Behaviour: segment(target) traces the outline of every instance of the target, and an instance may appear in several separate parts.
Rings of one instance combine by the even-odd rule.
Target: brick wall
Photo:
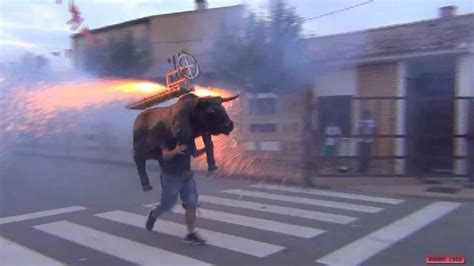
[[[241,143],[252,142],[257,149],[251,153],[256,154],[265,154],[271,156],[271,160],[267,160],[261,170],[261,175],[292,179],[297,180],[301,179],[302,162],[301,164],[304,143],[302,133],[304,115],[308,110],[309,107],[307,103],[308,95],[308,91],[290,93],[285,95],[278,95],[276,102],[277,106],[275,114],[261,115],[253,115],[249,113],[248,102],[248,97],[242,94],[242,111],[239,117],[241,121],[236,121],[239,125],[238,135]],[[277,125],[277,130],[274,132],[250,132],[250,124],[261,124],[263,123],[273,123]],[[268,142],[279,142],[279,150],[270,152],[259,150],[259,143]]]

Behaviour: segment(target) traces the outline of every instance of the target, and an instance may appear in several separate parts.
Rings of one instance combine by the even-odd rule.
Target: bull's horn
[[[239,97],[239,94],[237,94],[237,95],[229,97],[223,98],[222,97],[222,102],[226,102],[234,100]]]

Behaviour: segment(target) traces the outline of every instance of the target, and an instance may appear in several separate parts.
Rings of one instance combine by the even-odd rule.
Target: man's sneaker
[[[197,232],[195,232],[187,235],[184,240],[187,243],[193,245],[202,245],[206,244],[206,240],[200,236],[199,235]]]
[[[156,221],[156,217],[155,219],[152,215],[153,210],[150,210],[148,214],[148,217],[145,225],[147,230],[150,231],[152,231],[155,223]]]

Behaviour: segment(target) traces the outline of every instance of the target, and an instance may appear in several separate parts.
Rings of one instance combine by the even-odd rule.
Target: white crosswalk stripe
[[[216,211],[213,210],[200,208],[200,217],[213,220],[249,227],[256,228],[261,230],[268,231],[294,236],[305,238],[311,238],[321,234],[325,232],[324,230],[302,226],[279,222],[239,215]],[[174,208],[173,212],[177,213],[184,214],[184,210],[181,208]]]
[[[78,211],[85,210],[86,208],[79,206],[74,206],[70,207],[62,208],[42,211],[26,214],[14,216],[0,218],[0,224],[4,224],[23,221],[39,218],[55,215],[68,213]]]
[[[39,230],[55,236],[105,253],[125,260],[134,263],[142,265],[211,265],[208,263],[204,262],[174,253],[153,247],[106,233],[90,228],[66,221],[60,221],[47,224],[40,225],[33,227]]]
[[[277,185],[261,184],[257,184],[250,187],[268,189],[272,190],[283,191],[299,193],[315,195],[322,196],[333,197],[347,199],[353,199],[357,200],[375,202],[389,204],[399,204],[405,201],[404,200],[392,198],[372,196],[358,194],[338,192],[323,190],[319,189],[301,188],[285,186]]]
[[[55,260],[23,246],[0,236],[0,264],[9,266],[16,265],[46,265],[48,266],[65,265]]]
[[[385,249],[395,244],[395,243],[419,230],[462,205],[460,203],[446,202],[436,202],[374,232],[331,253],[315,261],[316,262],[329,265],[343,265],[347,266],[354,265],[359,265],[368,259]]]
[[[282,215],[297,217],[308,219],[321,221],[339,224],[348,224],[356,220],[358,218],[349,216],[328,213],[301,209],[295,208],[284,207],[280,206],[247,201],[243,200],[236,200],[219,197],[204,195],[199,195],[199,201],[204,202],[208,202],[213,204],[253,210],[255,211],[272,213]]]
[[[204,229],[199,229],[200,232],[208,238],[206,242],[210,245],[258,257],[264,257],[284,249],[284,247],[236,236]],[[121,211],[113,211],[104,213],[98,214],[96,216],[117,222],[137,227],[143,228],[146,217],[132,213]],[[185,234],[186,228],[184,225],[164,220],[158,220],[159,225],[156,229],[157,232],[174,236],[181,237]]]
[[[330,208],[334,208],[360,212],[373,213],[379,212],[383,210],[383,208],[376,207],[358,204],[346,203],[315,199],[307,198],[303,197],[289,196],[262,192],[241,190],[237,189],[230,189],[222,191],[226,193],[244,196],[254,197],[295,203],[326,207]]]

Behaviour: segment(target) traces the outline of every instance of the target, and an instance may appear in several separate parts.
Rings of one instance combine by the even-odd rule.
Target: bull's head
[[[222,97],[200,97],[198,100],[197,109],[197,114],[198,118],[201,122],[206,131],[210,132],[213,135],[217,135],[222,134],[229,135],[232,130],[233,130],[234,126],[233,122],[228,115],[226,110],[222,104],[222,103],[231,101],[238,98],[239,94],[231,97],[226,98]]]

